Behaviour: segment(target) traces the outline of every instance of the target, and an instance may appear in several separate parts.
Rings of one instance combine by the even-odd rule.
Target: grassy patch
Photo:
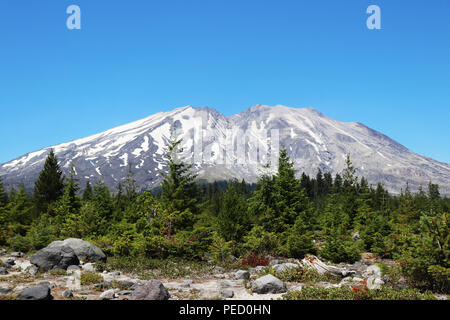
[[[272,267],[263,270],[260,274],[262,276],[267,274],[271,274],[276,277],[285,282],[292,282],[313,283],[321,281],[333,283],[339,283],[341,280],[341,278],[335,275],[328,273],[321,275],[316,271],[310,268],[304,268],[300,267],[296,268],[292,268],[278,273],[276,273]]]
[[[0,297],[0,301],[3,300],[18,300],[18,297],[13,295],[9,295],[7,294],[5,295],[4,295]]]
[[[144,280],[151,279],[156,277],[173,278],[173,279],[185,277],[198,277],[213,273],[214,266],[204,261],[188,261],[180,259],[163,259],[165,260],[141,257],[110,257],[106,263],[102,262],[97,262],[96,267],[98,271],[122,271],[122,272],[135,274]]]
[[[80,283],[82,285],[90,285],[99,283],[103,282],[103,278],[101,275],[93,273],[83,273],[81,274]]]
[[[52,275],[59,276],[63,276],[67,275],[67,271],[63,269],[57,269],[55,270],[51,270],[48,272]]]
[[[287,293],[281,297],[285,300],[436,300],[433,294],[430,292],[421,293],[418,289],[400,289],[396,290],[385,287],[379,290],[356,290],[345,287],[337,288],[327,288],[303,287],[301,291],[295,291]]]

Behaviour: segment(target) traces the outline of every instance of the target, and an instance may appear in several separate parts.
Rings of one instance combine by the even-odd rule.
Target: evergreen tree
[[[134,173],[132,170],[132,164],[130,161],[128,164],[128,170],[126,178],[124,181],[125,191],[125,197],[128,203],[130,203],[135,200],[137,196],[137,192],[136,181],[134,178]]]
[[[91,200],[93,192],[92,189],[90,182],[91,181],[87,181],[84,189],[82,197],[83,201],[87,201]]]
[[[338,172],[335,176],[334,182],[332,190],[333,193],[341,193],[342,191],[342,184],[343,184],[341,175]]]
[[[77,194],[80,188],[79,189],[78,180],[75,178],[76,174],[75,168],[73,164],[73,162],[71,165],[70,174],[65,185],[65,188],[64,193],[65,193],[72,212],[74,212],[78,211],[81,206],[80,200]]]
[[[32,212],[32,202],[26,192],[25,188],[22,183],[19,187],[18,192],[15,192],[11,198],[7,206],[7,211],[8,217],[11,222],[11,229],[14,235],[18,235],[25,236],[33,219]]]
[[[357,180],[356,171],[350,159],[350,155],[347,154],[346,162],[346,166],[343,171],[342,176],[343,180],[342,193],[342,208],[349,217],[352,224],[357,211]]]
[[[327,195],[332,191],[333,185],[333,179],[331,173],[328,172],[324,174],[324,194]]]
[[[229,183],[227,190],[223,194],[223,203],[218,216],[217,221],[219,233],[226,241],[232,241],[230,240],[238,241],[242,240],[243,235],[249,228],[249,222],[247,214],[247,205],[241,188],[243,186],[236,181]]]
[[[300,179],[300,185],[301,189],[305,190],[306,195],[310,198],[313,198],[314,194],[313,189],[313,184],[311,181],[310,177],[304,172],[303,172]]]
[[[171,136],[167,144],[167,150],[165,155],[166,159],[166,164],[168,168],[168,173],[162,173],[164,179],[161,184],[162,191],[161,198],[161,203],[167,217],[168,228],[170,232],[177,229],[188,229],[192,228],[199,210],[197,200],[197,187],[195,181],[196,176],[191,172],[192,164],[187,164],[181,157],[183,150],[180,146],[183,139],[178,139],[174,126],[171,131]]]
[[[50,152],[45,162],[44,167],[40,174],[38,179],[35,183],[34,192],[34,197],[36,202],[37,214],[40,214],[47,211],[49,205],[54,202],[58,199],[63,195],[64,187],[64,178],[60,169],[57,159],[52,149]]]
[[[319,168],[317,175],[316,176],[316,177],[314,185],[314,198],[316,199],[323,196],[325,193],[325,183],[322,172]]]
[[[279,231],[285,230],[286,225],[293,225],[300,214],[304,211],[309,209],[310,204],[303,189],[301,187],[298,181],[295,177],[295,171],[287,153],[286,149],[281,149],[278,164],[278,171],[274,179],[274,196],[275,206],[278,216],[273,223],[275,228]]]
[[[0,178],[0,207],[2,206],[6,206],[6,205],[8,201],[8,195],[4,187],[1,177]]]

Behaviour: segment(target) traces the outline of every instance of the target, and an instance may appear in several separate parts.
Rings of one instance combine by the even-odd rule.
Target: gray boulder
[[[7,275],[8,273],[7,269],[4,267],[0,267],[0,275]]]
[[[235,278],[239,280],[241,279],[246,280],[250,278],[250,273],[248,271],[244,270],[240,270],[235,273]]]
[[[81,239],[74,238],[70,238],[62,241],[55,241],[49,244],[48,248],[57,248],[65,246],[72,248],[79,259],[85,261],[89,261],[93,262],[100,261],[106,261],[106,256],[100,248],[89,242],[85,241]]]
[[[20,258],[24,256],[24,253],[20,252],[12,252],[10,255],[11,257]]]
[[[33,265],[31,266],[27,269],[27,270],[29,274],[33,276],[37,274],[39,270],[39,268],[37,266]]]
[[[68,272],[71,273],[78,271],[81,271],[80,267],[76,265],[70,265],[67,269]]]
[[[79,265],[79,260],[73,249],[67,246],[62,246],[57,248],[53,248],[47,247],[38,251],[31,257],[30,262],[45,271],[57,269],[66,269],[71,265]]]
[[[14,266],[15,264],[15,263],[14,259],[10,258],[9,258],[3,261],[3,267],[8,268],[10,268]]]
[[[111,290],[108,290],[104,292],[100,295],[100,300],[111,300],[117,297],[116,296],[114,289],[113,291],[113,289],[109,289]]]
[[[136,287],[136,288],[130,298],[132,300],[167,300],[171,297],[168,291],[164,286],[161,281],[157,280],[150,280]]]
[[[272,267],[275,272],[278,273],[293,269],[297,269],[299,266],[299,265],[292,263],[281,263],[283,264],[279,264],[275,265]]]
[[[74,297],[73,296],[73,292],[70,290],[66,290],[62,292],[62,297],[67,299],[68,298]]]
[[[286,292],[286,287],[284,283],[279,279],[275,277],[272,275],[268,274],[253,281],[251,284],[252,291],[260,294],[273,293],[281,293]]]
[[[48,286],[44,285],[40,285],[34,287],[28,288],[21,292],[18,296],[19,300],[51,300],[54,298],[51,294],[51,290]]]
[[[222,291],[221,296],[221,297],[225,299],[229,298],[233,298],[234,296],[234,291],[230,289],[226,289]]]

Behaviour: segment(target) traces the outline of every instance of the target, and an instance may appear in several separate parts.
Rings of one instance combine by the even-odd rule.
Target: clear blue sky
[[[0,5],[0,162],[5,162],[30,151],[90,135],[159,112],[186,105],[214,107],[226,115],[237,113],[255,104],[281,104],[293,107],[313,107],[330,117],[344,121],[358,121],[386,134],[414,151],[444,162],[450,163],[450,0],[370,0],[134,0],[35,0],[1,0]],[[366,28],[366,8],[371,4],[380,5],[382,15],[382,30],[371,31]],[[66,29],[66,8],[71,4],[80,5],[82,12],[82,30]]]

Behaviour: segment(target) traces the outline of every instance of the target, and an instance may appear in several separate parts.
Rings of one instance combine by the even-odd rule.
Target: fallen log
[[[329,273],[337,275],[343,277],[345,277],[353,273],[355,273],[355,271],[328,265],[321,261],[320,259],[313,255],[307,255],[301,262],[303,267],[306,267],[311,268],[316,271],[320,274],[322,275],[328,272]]]

